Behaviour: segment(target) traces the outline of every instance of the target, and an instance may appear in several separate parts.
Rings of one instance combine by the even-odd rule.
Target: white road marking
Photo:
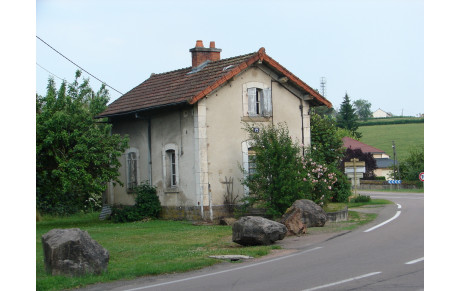
[[[308,289],[302,290],[305,291],[309,291],[321,289],[330,287],[338,285],[352,281],[361,279],[375,275],[382,273],[380,272],[372,272],[374,273],[370,273],[355,277],[332,283]]]
[[[397,208],[400,209],[403,207],[399,204],[395,204],[399,207]]]
[[[371,228],[364,231],[365,232],[369,232],[374,230],[390,222],[395,219],[400,215],[401,211],[397,211],[397,213],[392,218],[377,225]]]
[[[181,282],[207,277],[239,270],[249,268],[256,266],[265,264],[281,260],[302,254],[314,251],[323,248],[321,247],[314,247],[316,248],[306,250],[301,252],[297,252],[293,254],[261,262],[239,267],[217,272],[201,275],[186,278],[157,284],[139,287],[137,288],[127,289],[124,291],[132,291],[139,290],[161,286],[168,285]]]
[[[424,260],[424,257],[421,257],[421,258],[411,261],[404,263],[408,265],[417,263]]]

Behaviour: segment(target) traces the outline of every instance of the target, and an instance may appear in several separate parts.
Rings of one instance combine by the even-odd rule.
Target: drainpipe
[[[213,220],[213,216],[212,201],[212,197],[211,186],[212,185],[208,184],[208,188],[209,204],[209,211],[211,223]]]
[[[152,186],[152,152],[151,147],[152,149],[151,140],[151,119],[149,116],[148,121],[148,162],[149,168],[148,166],[149,180],[149,185]]]
[[[304,146],[302,148],[302,155],[305,156],[305,149],[304,132],[304,124],[303,107],[304,109],[302,100],[300,100],[301,104],[300,103],[299,107],[301,114],[301,129],[302,143]]]

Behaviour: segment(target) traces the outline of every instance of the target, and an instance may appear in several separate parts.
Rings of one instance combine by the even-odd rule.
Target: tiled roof
[[[385,153],[385,152],[379,149],[366,144],[348,137],[347,137],[342,138],[342,139],[344,146],[344,147],[353,149],[361,149],[363,153]]]
[[[212,62],[209,62],[199,70],[194,71],[194,68],[190,67],[160,74],[153,74],[146,80],[110,104],[106,110],[97,117],[107,117],[127,114],[155,108],[183,103],[193,104],[224,84],[256,62],[261,61],[270,68],[283,75],[288,77],[292,84],[296,86],[313,97],[311,101],[314,105],[325,105],[331,108],[332,104],[329,101],[298,78],[274,60],[265,54],[265,49],[261,48],[257,52]]]

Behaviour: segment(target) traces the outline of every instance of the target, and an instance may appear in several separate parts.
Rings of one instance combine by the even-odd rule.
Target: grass
[[[367,126],[359,127],[358,131],[362,133],[362,137],[360,141],[382,150],[392,157],[393,155],[392,141],[395,141],[397,158],[400,162],[409,156],[409,150],[411,146],[424,145],[424,123],[417,123],[415,124],[398,124]]]
[[[235,254],[256,257],[267,255],[275,246],[266,246],[243,247],[231,241],[231,226],[205,225],[196,226],[189,222],[156,220],[152,221],[120,224],[116,224],[109,221],[98,221],[98,213],[85,215],[80,215],[64,218],[43,217],[43,221],[36,223],[36,290],[60,290],[70,288],[76,288],[95,283],[112,281],[122,279],[131,279],[142,276],[181,272],[197,269],[218,263],[221,261],[207,257],[211,255]],[[91,237],[109,251],[110,259],[107,272],[99,276],[91,275],[75,278],[63,276],[51,276],[45,272],[43,259],[43,248],[41,242],[41,236],[53,228],[73,228],[75,227],[88,231]]]
[[[157,220],[143,222],[125,223],[116,224],[109,221],[99,221],[97,213],[58,218],[43,216],[41,221],[36,223],[36,290],[58,290],[82,287],[87,285],[124,279],[132,279],[142,276],[184,272],[209,266],[221,262],[208,256],[213,255],[243,255],[258,257],[269,254],[271,250],[279,248],[278,246],[265,246],[243,247],[231,241],[232,230],[230,226],[210,225],[194,225],[190,222]],[[53,228],[78,228],[88,231],[91,237],[109,251],[110,259],[107,272],[101,275],[91,275],[73,278],[64,276],[51,276],[45,272],[41,236]],[[349,220],[345,222],[326,223],[325,227],[315,227],[307,229],[307,234],[328,233],[352,229],[369,222],[376,218],[377,214],[349,211]],[[350,208],[366,205],[378,205],[392,203],[386,200],[376,199],[366,203],[330,203],[326,211],[330,212],[342,210],[346,205]]]

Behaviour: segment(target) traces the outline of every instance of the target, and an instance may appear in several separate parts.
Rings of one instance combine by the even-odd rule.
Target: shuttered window
[[[269,88],[262,89],[253,87],[247,89],[248,101],[248,116],[252,117],[259,116],[263,116],[267,117],[272,116],[272,106],[271,89]]]

